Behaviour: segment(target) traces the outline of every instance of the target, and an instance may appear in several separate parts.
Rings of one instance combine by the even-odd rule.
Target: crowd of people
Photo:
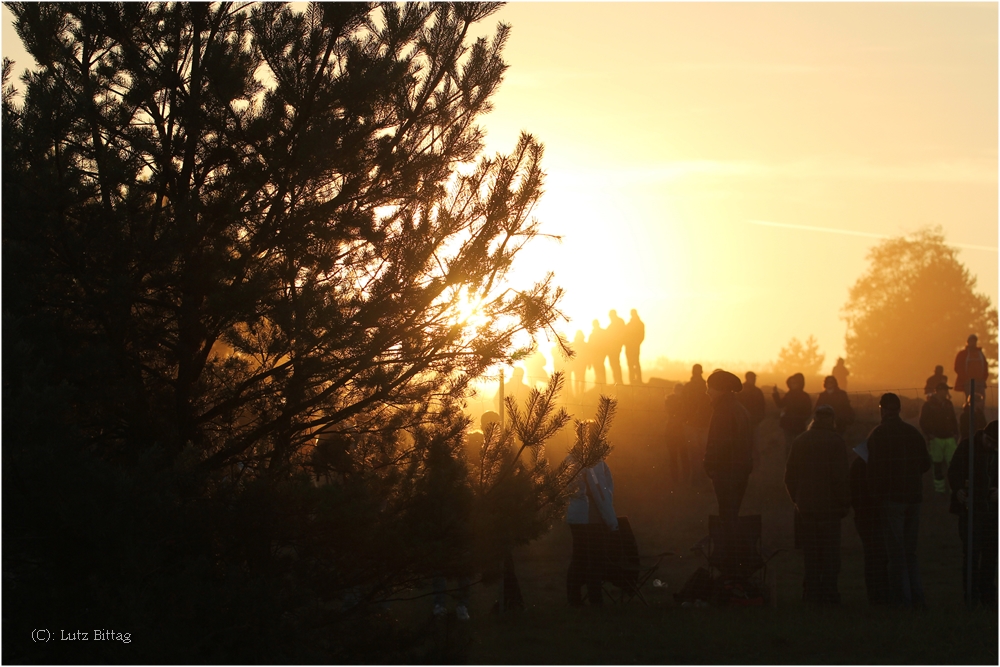
[[[836,604],[840,601],[837,581],[840,569],[841,522],[853,510],[854,522],[864,549],[866,592],[871,603],[920,608],[926,606],[917,561],[917,540],[924,474],[933,467],[935,492],[951,494],[950,511],[958,515],[959,533],[964,546],[963,577],[971,577],[972,604],[997,605],[997,421],[986,423],[982,397],[988,375],[988,364],[973,334],[955,360],[956,384],[966,394],[965,413],[958,419],[941,365],[928,380],[918,428],[901,419],[901,399],[893,392],[879,397],[879,423],[855,449],[852,462],[844,436],[855,417],[846,386],[848,370],[840,358],[815,401],[805,392],[805,377],[799,372],[787,378],[785,394],[774,388],[771,398],[779,411],[786,457],[784,484],[795,510],[795,546],[802,550],[804,563],[803,601],[817,605]],[[666,443],[673,482],[693,484],[706,477],[714,488],[724,539],[733,533],[757,453],[757,430],[765,415],[766,401],[753,372],[746,372],[744,381],[720,368],[704,379],[702,365],[694,364],[689,382],[677,384],[666,398]],[[580,590],[586,583],[592,603],[600,604],[600,563],[595,554],[603,535],[615,530],[612,474],[604,461],[582,474],[568,519],[573,531],[573,556],[567,583],[570,604],[583,604]],[[974,459],[974,480],[968,482],[969,456]],[[975,423],[970,437],[969,422],[975,404]]]
[[[599,319],[593,319],[591,332],[586,336],[582,330],[577,330],[570,344],[576,355],[573,359],[567,359],[559,344],[552,348],[552,356],[555,371],[563,372],[567,379],[567,388],[571,394],[578,395],[584,392],[587,372],[592,370],[595,384],[599,387],[609,384],[607,371],[611,371],[611,384],[624,385],[621,357],[624,350],[629,385],[643,384],[640,361],[640,348],[645,338],[645,325],[634,308],[630,313],[630,318],[627,322],[613,309],[608,312],[609,324],[603,328]]]

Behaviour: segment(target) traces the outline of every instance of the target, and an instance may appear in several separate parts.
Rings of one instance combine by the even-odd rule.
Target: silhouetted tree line
[[[40,66],[23,76],[23,102],[8,85],[13,63],[4,62],[3,128],[4,392],[4,597],[5,662],[313,662],[414,659],[413,642],[378,616],[379,605],[434,573],[498,563],[503,550],[541,535],[575,471],[544,459],[543,442],[570,419],[553,404],[560,377],[518,412],[510,405],[512,429],[487,433],[482,452],[464,452],[461,403],[471,379],[514,355],[512,336],[552,328],[560,292],[548,275],[525,292],[508,289],[504,280],[519,249],[538,232],[531,212],[542,191],[541,144],[525,133],[511,154],[480,158],[484,132],[476,123],[506,72],[502,52],[510,27],[500,24],[491,38],[472,39],[474,26],[495,12],[499,4],[312,4],[301,14],[283,4],[121,3],[11,3],[17,33]],[[88,627],[95,622],[132,631],[130,647],[28,645],[31,627]],[[486,323],[474,329],[458,315],[461,303],[478,300]],[[585,465],[604,452],[581,453]]]

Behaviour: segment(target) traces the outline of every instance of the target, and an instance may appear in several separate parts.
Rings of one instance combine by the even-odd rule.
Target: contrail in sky
[[[821,232],[858,236],[881,239],[891,238],[888,235],[866,232],[825,227],[802,225],[759,220],[747,220],[748,223],[758,225]],[[982,250],[994,252],[999,250],[995,247],[980,245],[957,243],[946,243],[950,246],[960,248]]]

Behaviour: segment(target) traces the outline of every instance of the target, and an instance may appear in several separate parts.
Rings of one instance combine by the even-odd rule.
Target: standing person
[[[776,385],[772,393],[772,398],[781,412],[779,424],[785,436],[785,445],[786,459],[792,443],[797,436],[804,431],[812,412],[812,402],[808,394],[804,391],[805,379],[802,373],[796,373],[785,380],[788,391],[782,398]]]
[[[849,372],[845,365],[845,360],[842,358],[838,358],[836,364],[831,371],[831,375],[836,378],[838,385],[842,390],[846,391],[847,387],[847,378],[850,373]]]
[[[867,465],[868,457],[867,440],[853,448],[857,456],[851,465],[849,472],[851,495],[851,503],[854,514],[854,524],[863,545],[866,593],[870,605],[886,604],[888,600],[888,558],[879,507],[868,485],[867,478]]]
[[[752,371],[746,371],[745,378],[741,392],[736,396],[747,411],[750,417],[752,427],[755,428],[762,422],[765,416],[766,402],[764,395],[760,388],[756,386],[756,374]]]
[[[717,545],[721,562],[734,564],[739,558],[739,552],[735,540],[737,520],[752,468],[752,434],[749,415],[735,396],[742,389],[740,379],[733,374],[722,370],[716,370],[708,377],[707,390],[711,400],[712,410],[703,464],[706,475],[712,482],[718,505],[718,514],[721,519],[722,534]]]
[[[930,396],[936,393],[938,384],[943,384],[947,385],[947,376],[943,373],[944,369],[940,364],[934,367],[934,375],[930,376],[926,381],[924,390],[925,396]]]
[[[803,602],[817,604],[840,604],[840,597],[837,584],[840,568],[841,522],[850,509],[851,501],[846,448],[843,438],[837,433],[834,409],[828,403],[816,407],[814,419],[809,429],[795,438],[787,461],[784,482],[796,511],[796,541],[803,549],[805,572],[803,587]]]
[[[736,520],[752,468],[752,434],[749,414],[736,398],[736,394],[743,388],[738,376],[723,370],[716,370],[710,376],[707,383],[707,390],[711,400],[712,410],[704,458],[704,469],[713,484],[719,508],[719,516],[725,520]]]
[[[981,431],[974,434],[974,482],[972,490],[973,518],[973,561],[972,582],[974,602],[995,609],[997,602],[997,589],[995,583],[998,561],[998,421],[992,421]],[[963,591],[968,595],[969,505],[970,501],[968,479],[969,453],[969,438],[964,438],[959,444],[947,474],[952,488],[952,501],[950,511],[959,517],[959,532],[963,545]]]
[[[568,505],[566,519],[571,531],[573,544],[571,561],[567,576],[567,596],[570,606],[583,606],[582,587],[587,587],[587,599],[593,606],[602,604],[602,584],[604,576],[606,551],[611,532],[618,530],[618,522],[613,503],[613,480],[610,469],[603,460],[590,467],[580,470],[575,481],[576,487]],[[571,454],[568,459],[572,465],[580,465]]]
[[[683,396],[684,384],[676,383],[672,394],[667,396],[665,400],[665,406],[667,415],[665,444],[667,449],[668,461],[671,476],[675,484],[690,483],[691,479],[691,467],[690,458],[684,431],[686,412]]]
[[[849,397],[845,391],[839,388],[838,380],[832,375],[826,377],[824,381],[824,391],[818,395],[815,406],[828,405],[833,409],[835,416],[837,433],[843,436],[847,429],[854,420],[854,413]]]
[[[737,398],[749,414],[754,444],[753,450],[754,464],[759,463],[759,441],[757,430],[765,416],[766,406],[766,400],[760,388],[756,386],[756,375],[752,370],[745,373],[745,379],[741,392],[737,394]]]
[[[948,384],[939,383],[934,394],[928,397],[921,409],[919,423],[921,429],[927,438],[927,444],[934,471],[934,488],[937,493],[944,493],[946,489],[946,467],[949,466],[956,449],[956,437],[959,432],[954,406],[950,397]]]
[[[609,311],[610,324],[606,330],[607,353],[612,373],[614,383],[618,385],[624,384],[620,361],[623,346],[625,345],[626,333],[626,323],[617,313],[615,309]]]
[[[607,347],[608,347],[606,330],[600,326],[599,320],[594,319],[592,323],[592,330],[587,341],[587,349],[589,353],[588,365],[594,367],[595,383],[599,391],[604,391],[604,385],[606,385],[606,372],[605,359],[607,355]]]
[[[879,506],[888,557],[889,603],[898,606],[926,607],[916,556],[920,506],[922,499],[922,476],[930,467],[930,459],[922,436],[918,430],[900,418],[901,402],[895,393],[882,394],[879,403],[881,423],[873,429],[868,438],[868,485]]]
[[[954,369],[957,374],[955,388],[961,388],[968,398],[971,392],[970,388],[970,380],[975,380],[977,392],[985,394],[986,381],[988,376],[988,364],[982,349],[977,345],[978,339],[975,334],[970,334],[967,340],[967,346],[958,352],[955,359]]]
[[[703,375],[702,364],[693,364],[691,377],[684,387],[683,396],[686,415],[686,420],[684,428],[688,452],[694,461],[704,457],[707,435],[712,412],[711,401],[707,393],[707,385]],[[703,472],[696,473],[692,473],[692,483],[706,481]]]
[[[629,375],[629,384],[642,384],[642,376],[640,364],[640,348],[645,336],[645,326],[639,317],[636,309],[631,309],[630,318],[625,327],[625,351]]]

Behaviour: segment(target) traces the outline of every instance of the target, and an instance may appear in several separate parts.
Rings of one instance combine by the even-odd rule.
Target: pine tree
[[[539,230],[531,211],[543,192],[542,145],[524,133],[510,155],[481,156],[484,130],[477,124],[507,70],[501,54],[510,29],[501,23],[490,38],[473,38],[475,25],[496,12],[497,3],[384,4],[312,3],[304,13],[280,3],[10,3],[16,31],[40,67],[24,76],[24,101],[15,102],[5,62],[3,110],[3,257],[5,264],[5,405],[20,408],[5,425],[5,500],[25,520],[11,523],[10,544],[28,562],[73,560],[50,582],[45,570],[23,570],[18,604],[60,606],[68,617],[130,600],[132,625],[156,636],[208,636],[207,644],[177,645],[155,659],[175,662],[348,660],[351,654],[316,648],[333,636],[337,650],[371,646],[365,629],[350,625],[350,611],[395,595],[447,563],[474,509],[461,447],[466,421],[458,409],[470,382],[495,363],[512,359],[514,334],[551,329],[560,292],[548,274],[524,292],[508,288],[506,279],[517,253]],[[93,538],[98,515],[115,516],[98,541]],[[541,525],[532,517],[522,535],[537,535]],[[474,323],[462,315],[472,303],[480,312]]]

